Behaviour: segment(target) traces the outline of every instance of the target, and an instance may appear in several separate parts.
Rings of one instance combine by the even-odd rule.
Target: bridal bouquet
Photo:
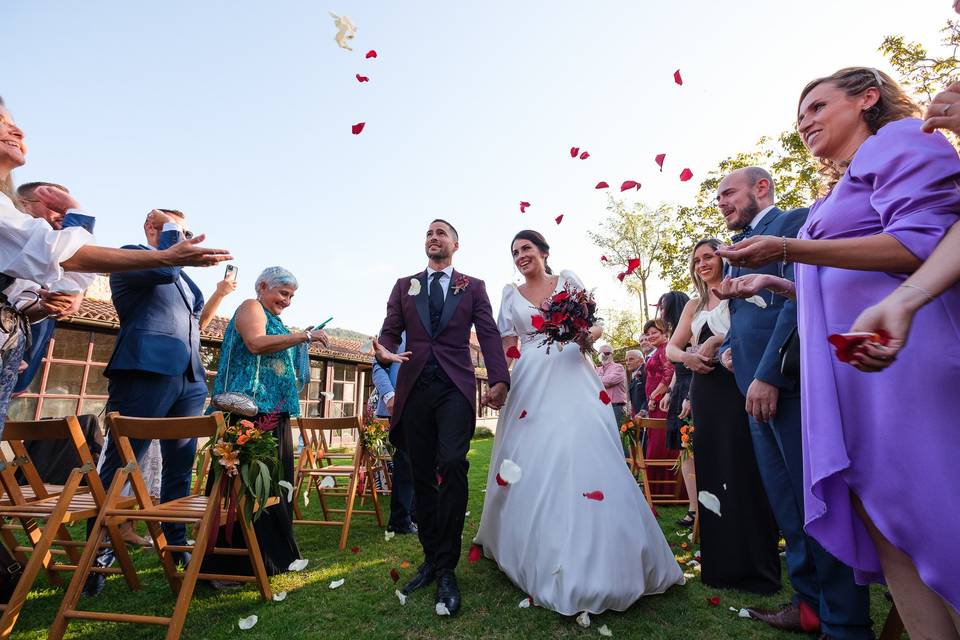
[[[559,351],[570,342],[576,342],[583,353],[593,353],[593,347],[586,339],[590,329],[598,320],[596,314],[597,306],[592,293],[566,283],[563,289],[542,303],[538,309],[539,313],[531,318],[535,331],[530,335],[543,336],[539,346],[547,345],[547,353],[555,342]]]

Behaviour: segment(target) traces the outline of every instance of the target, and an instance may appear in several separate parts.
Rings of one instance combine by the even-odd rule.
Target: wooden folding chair
[[[665,469],[670,470],[677,466],[677,458],[663,459],[650,459],[645,457],[642,447],[633,444],[632,448],[635,461],[634,468],[642,474],[642,484],[645,497],[652,508],[657,504],[666,505],[687,504],[688,500],[681,498],[683,483],[682,475],[678,470],[673,478],[651,480],[649,472],[655,469]],[[643,429],[652,430],[667,428],[666,419],[642,418],[637,418],[634,423],[638,433]]]
[[[105,503],[105,494],[77,417],[71,416],[52,420],[6,423],[2,438],[11,448],[15,458],[8,462],[0,452],[0,479],[5,495],[0,507],[3,541],[23,566],[23,572],[7,604],[0,604],[0,639],[10,635],[38,573],[43,568],[55,583],[60,584],[59,572],[76,570],[80,555],[77,548],[85,545],[84,541],[73,541],[65,526],[97,517]],[[24,440],[66,440],[75,450],[82,466],[72,469],[64,485],[43,484],[24,444]],[[131,589],[140,587],[134,568],[119,531],[114,524],[107,528],[110,545],[101,544],[102,535],[95,538],[99,543],[92,545],[94,553],[104,546],[113,546],[120,568],[97,568],[100,573],[122,573]],[[12,532],[22,528],[29,544],[19,545]],[[17,485],[15,470],[21,471],[27,485]],[[133,498],[120,498],[118,502],[126,506],[133,505]],[[55,562],[56,558],[65,558],[69,562]],[[7,519],[19,521],[19,524],[8,524]]]
[[[307,496],[314,490],[320,502],[324,520],[305,519],[300,511],[299,500],[294,501],[295,524],[310,525],[325,525],[341,527],[339,548],[344,549],[347,542],[351,520],[354,515],[375,515],[379,527],[384,525],[378,494],[373,480],[376,467],[375,456],[365,449],[359,436],[360,420],[359,416],[338,418],[300,418],[299,422],[305,443],[297,473],[297,482],[294,494],[298,499],[304,490]],[[356,435],[355,446],[350,454],[330,453],[328,444],[330,434],[335,431],[351,431]],[[373,510],[355,508],[358,495],[363,498],[368,491],[373,504]],[[345,508],[333,508],[328,503],[328,498],[333,496],[345,498]],[[346,484],[336,484],[332,487],[323,487],[324,477],[333,477],[335,484],[338,479],[346,480]],[[332,514],[343,514],[343,520],[332,520]],[[307,453],[308,438],[316,448]],[[361,484],[361,477],[364,473],[369,480]],[[336,464],[341,460],[349,464]],[[343,458],[349,455],[349,461]]]
[[[105,503],[90,534],[78,566],[47,638],[58,640],[63,638],[70,620],[79,619],[167,626],[166,640],[180,638],[197,579],[255,582],[263,600],[270,601],[272,593],[254,529],[244,517],[238,517],[246,547],[237,549],[215,547],[208,551],[208,539],[218,533],[211,530],[218,508],[221,522],[225,521],[228,496],[221,494],[221,483],[214,484],[210,496],[192,495],[159,504],[154,503],[146,487],[129,439],[172,439],[216,437],[225,427],[222,413],[216,412],[208,416],[179,418],[128,418],[112,412],[107,417],[107,424],[125,466],[119,469],[108,491]],[[127,520],[142,520],[146,522],[168,583],[177,600],[171,617],[80,610],[76,608],[83,586],[95,560],[98,540],[103,527],[113,528]],[[254,576],[200,573],[200,569],[206,553],[217,555],[249,556]],[[197,539],[194,545],[168,545],[159,522],[197,524]],[[184,573],[174,566],[173,553],[191,551],[193,555]],[[124,505],[120,494],[128,479],[133,489],[135,505]],[[238,513],[244,513],[242,491],[239,476],[233,479],[233,489],[241,495]],[[272,497],[266,506],[278,503],[278,498]]]

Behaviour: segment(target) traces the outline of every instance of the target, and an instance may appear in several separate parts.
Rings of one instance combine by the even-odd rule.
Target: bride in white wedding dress
[[[569,283],[583,289],[583,283],[569,270],[553,277],[546,269],[547,244],[539,232],[521,231],[512,243],[513,258],[526,281],[520,288],[512,284],[504,288],[498,322],[505,349],[519,345],[521,356],[514,364],[508,401],[500,411],[480,527],[475,540],[517,587],[531,597],[533,604],[570,616],[583,612],[624,611],[643,595],[659,594],[684,581],[682,572],[641,491],[624,462],[621,443],[612,408],[600,400],[601,384],[593,366],[574,343],[561,349],[540,347],[531,322],[536,306]],[[520,480],[505,486],[496,478],[504,459],[514,462],[522,470]]]

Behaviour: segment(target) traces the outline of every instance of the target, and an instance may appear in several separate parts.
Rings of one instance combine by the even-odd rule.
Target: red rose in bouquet
[[[538,309],[539,313],[531,318],[535,330],[532,335],[543,336],[539,346],[546,345],[548,354],[551,346],[556,343],[560,351],[568,342],[577,342],[584,353],[593,351],[592,346],[585,340],[591,327],[595,325],[598,319],[596,315],[597,306],[592,293],[565,283],[564,288],[542,303]]]

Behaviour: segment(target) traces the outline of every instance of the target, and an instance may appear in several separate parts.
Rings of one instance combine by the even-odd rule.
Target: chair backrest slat
[[[168,418],[139,418],[123,416],[116,412],[111,412],[107,418],[111,434],[134,439],[161,440],[192,438],[212,438],[217,434],[218,424],[223,424],[223,412],[214,412],[208,416]]]

